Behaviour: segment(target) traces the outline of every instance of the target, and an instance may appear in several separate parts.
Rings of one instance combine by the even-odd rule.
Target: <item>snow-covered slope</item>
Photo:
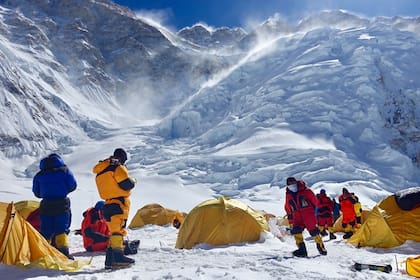
[[[145,119],[159,118],[166,114],[173,104],[178,104],[200,86],[211,73],[226,64],[223,59],[200,54],[195,51],[173,45],[161,31],[137,18],[133,12],[116,5],[109,1],[39,1],[12,0],[1,3],[0,10],[1,89],[2,119],[8,122],[1,129],[2,151],[6,157],[15,157],[28,154],[37,155],[44,150],[59,150],[68,145],[80,142],[85,137],[102,138],[106,136],[103,126],[110,128],[119,127],[121,122],[140,122]]]
[[[420,59],[419,34],[400,30],[393,25],[385,25],[379,21],[370,21],[339,12],[321,13],[319,22],[327,23],[306,32],[301,31],[291,34],[273,34],[258,45],[211,86],[200,89],[184,106],[165,119],[160,126],[160,134],[168,138],[197,138],[200,144],[208,147],[220,154],[249,142],[271,137],[273,144],[268,147],[259,147],[260,151],[254,156],[260,160],[258,166],[243,166],[243,172],[237,171],[238,189],[252,187],[257,182],[248,182],[247,177],[260,178],[260,183],[274,184],[289,173],[297,174],[314,183],[320,180],[347,183],[360,186],[373,184],[393,192],[403,185],[415,184],[418,177],[420,122],[420,81],[414,77],[420,72],[420,66],[414,62]],[[330,143],[325,147],[301,147],[296,140],[285,133],[285,128],[302,137]],[[276,166],[271,159],[261,155],[263,148],[278,154],[277,162],[289,163],[283,168]],[[231,159],[239,164],[241,156],[234,152]],[[305,21],[307,25],[314,26],[315,15]],[[215,172],[209,172],[209,177],[214,177]],[[289,156],[289,150],[295,151]],[[311,175],[314,170],[316,176]],[[232,186],[230,180],[227,185]]]
[[[419,18],[384,18],[368,19],[343,11],[328,11],[309,16],[295,26],[283,21],[277,14],[250,31],[221,29],[199,31],[200,24],[176,33],[137,17],[134,13],[107,0],[51,0],[47,1],[9,0],[0,2],[0,131],[0,192],[2,201],[34,199],[31,189],[33,176],[38,170],[39,159],[51,152],[60,152],[78,180],[78,189],[71,195],[73,216],[72,229],[79,228],[83,211],[99,199],[91,169],[97,161],[110,155],[115,148],[123,146],[129,153],[128,167],[131,175],[139,179],[139,184],[133,192],[130,220],[138,208],[150,202],[187,212],[207,198],[223,195],[238,199],[253,207],[279,216],[283,215],[285,177],[295,176],[306,181],[316,193],[322,188],[335,198],[344,186],[356,193],[365,207],[371,207],[387,194],[419,184],[420,138],[420,65]],[[130,270],[108,274],[102,271],[104,255],[94,256],[92,265],[73,275],[0,266],[0,272],[9,279],[35,278],[40,279],[95,279],[123,277],[154,279],[171,278],[242,279],[319,279],[400,279],[407,276],[395,271],[389,275],[373,272],[355,272],[348,269],[355,260],[390,263],[418,253],[418,244],[409,243],[390,251],[356,249],[339,240],[327,243],[328,257],[288,260],[271,257],[287,255],[295,246],[291,237],[282,242],[268,233],[259,243],[217,248],[202,246],[190,251],[173,249],[177,231],[170,227],[152,227],[130,232],[130,238],[142,238],[142,248],[136,259],[138,265]],[[80,237],[71,235],[71,252],[81,258],[89,257],[83,250]],[[310,255],[316,254],[314,244],[308,239]]]
[[[53,151],[68,153],[71,146],[81,145],[89,139],[99,140],[109,137],[117,128],[155,124],[149,127],[135,128],[150,136],[135,156],[154,172],[182,177],[187,183],[197,182],[209,184],[216,193],[234,196],[247,196],[243,190],[266,184],[273,186],[282,185],[284,176],[297,175],[312,184],[333,184],[332,190],[337,193],[342,186],[368,187],[380,190],[394,191],[417,183],[420,144],[419,119],[419,48],[418,19],[398,18],[365,19],[344,11],[327,11],[309,16],[294,27],[275,15],[247,34],[242,30],[214,29],[198,24],[174,34],[160,26],[138,18],[134,13],[107,0],[95,1],[39,1],[9,0],[1,6],[1,114],[4,125],[0,128],[2,157],[16,158],[29,156],[28,161],[36,162],[40,155]],[[19,165],[13,173],[31,176],[33,167]],[[237,43],[236,52],[218,52],[224,41],[230,50]],[[170,151],[175,141],[183,148],[174,156]],[[216,38],[218,33],[224,34],[225,41]],[[194,171],[193,176],[185,175],[186,169]],[[212,53],[212,42],[219,42]],[[188,166],[177,164],[187,159]]]

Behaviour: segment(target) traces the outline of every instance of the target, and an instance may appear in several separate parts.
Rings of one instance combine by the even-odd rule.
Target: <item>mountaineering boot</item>
[[[297,257],[307,257],[307,253],[306,246],[304,242],[300,242],[302,243],[299,243],[298,248],[297,250],[293,251],[293,255]]]
[[[330,240],[336,239],[337,238],[335,234],[331,232],[330,232],[329,236]]]
[[[348,231],[350,232],[346,232],[343,236],[343,239],[349,239],[353,234],[353,232],[352,231]]]
[[[111,269],[112,267],[113,261],[114,263],[113,258],[113,252],[112,248],[108,247],[106,250],[105,265],[105,269]]]
[[[128,267],[133,264],[135,260],[124,256],[123,251],[120,249],[115,249],[108,247],[106,251],[105,265],[105,269],[111,269]]]
[[[134,263],[134,259],[129,258],[124,256],[124,251],[123,238],[121,234],[113,234],[110,236],[109,243],[110,248],[107,248],[106,254],[105,265],[105,269],[111,269],[127,267]]]
[[[68,258],[74,260],[74,259],[69,253],[69,248],[68,235],[65,233],[61,233],[57,235],[51,240],[51,241],[58,250]]]
[[[63,247],[59,248],[56,248],[69,259],[74,260],[74,257],[69,254],[69,248],[67,247]]]
[[[113,259],[113,263],[112,261],[111,267],[114,268],[118,267],[119,268],[123,267],[127,267],[135,263],[135,260],[124,256],[123,250],[119,249],[112,249]]]
[[[327,255],[327,252],[325,248],[324,244],[322,240],[322,238],[319,234],[315,236],[314,235],[314,240],[316,243],[317,248],[320,254],[323,255]]]
[[[317,243],[316,245],[318,250],[321,255],[327,255],[327,252],[323,244]]]

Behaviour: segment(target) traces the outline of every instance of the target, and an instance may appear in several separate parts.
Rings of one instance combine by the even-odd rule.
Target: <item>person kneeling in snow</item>
[[[293,177],[287,178],[285,209],[291,229],[291,233],[294,236],[298,250],[293,251],[293,255],[299,257],[307,257],[307,251],[302,232],[306,228],[314,239],[318,250],[321,255],[326,255],[327,253],[318,228],[315,212],[315,208],[317,207],[317,199],[313,191],[306,186],[305,182],[300,180],[298,181]]]
[[[83,213],[83,217],[81,228],[81,234],[83,238],[84,247],[88,252],[99,251],[105,251],[107,247],[109,242],[110,232],[105,219],[102,214],[102,212],[104,205],[104,201],[98,201],[95,206],[88,209]]]
[[[83,213],[83,217],[81,229],[76,233],[82,235],[83,239],[84,248],[89,252],[100,251],[105,251],[109,244],[109,239],[111,234],[105,219],[102,213],[104,206],[104,201],[98,201],[95,206],[88,209]],[[137,254],[140,241],[138,240],[130,241],[124,240],[124,255],[130,255]]]

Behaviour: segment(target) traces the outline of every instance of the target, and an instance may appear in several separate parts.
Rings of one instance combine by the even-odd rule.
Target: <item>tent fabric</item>
[[[262,232],[269,231],[269,227],[263,213],[257,211],[242,202],[224,197],[217,199],[212,199],[204,201],[195,207],[186,217],[179,230],[176,243],[176,248],[181,249],[192,249],[195,245],[204,243],[216,246],[245,242],[254,242],[259,240]]]
[[[40,224],[39,207],[40,203],[39,201],[31,200],[24,200],[14,203],[15,208],[23,218],[27,221],[38,231],[40,231]]]
[[[38,208],[36,209],[30,213],[26,219],[26,221],[30,223],[38,232],[42,232],[40,230],[40,209]]]
[[[381,248],[390,248],[398,246],[409,240],[420,242],[420,235],[418,234],[420,231],[420,208],[416,208],[408,211],[402,209],[397,205],[396,195],[391,195],[379,202],[371,212],[368,218],[348,241],[350,243],[356,246],[367,246]]]
[[[26,220],[31,213],[32,212],[37,209],[39,209],[40,202],[39,201],[31,200],[23,200],[21,201],[15,202],[14,205],[15,208],[24,219]]]
[[[410,188],[400,191],[396,193],[395,194],[396,201],[399,207],[404,210],[412,210],[418,207],[420,207],[420,187],[413,187],[415,188]]]
[[[148,224],[161,225],[172,224],[175,218],[182,224],[184,218],[184,214],[174,210],[169,209],[164,207],[159,204],[153,203],[155,204],[149,204],[144,206],[138,210],[128,226],[131,229],[138,228]]]
[[[15,265],[25,267],[36,267],[48,269],[54,269],[68,271],[77,271],[83,266],[91,262],[89,261],[79,261],[70,260],[64,255],[52,246],[43,238],[41,234],[28,224],[15,208],[13,203],[6,203],[0,202],[0,262],[7,265]]]
[[[410,257],[406,259],[406,270],[407,274],[416,277],[420,278],[420,256],[419,256],[412,258]]]

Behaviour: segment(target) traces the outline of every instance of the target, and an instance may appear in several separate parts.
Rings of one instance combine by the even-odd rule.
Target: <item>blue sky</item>
[[[261,22],[276,13],[280,13],[290,21],[297,21],[309,13],[326,9],[343,9],[370,17],[379,16],[420,16],[420,0],[113,0],[119,4],[128,7],[136,11],[142,11],[160,18],[160,22],[176,29],[180,29],[186,26],[190,26],[198,22],[204,22],[211,26],[218,27],[224,26],[233,27],[245,27],[252,22]]]

